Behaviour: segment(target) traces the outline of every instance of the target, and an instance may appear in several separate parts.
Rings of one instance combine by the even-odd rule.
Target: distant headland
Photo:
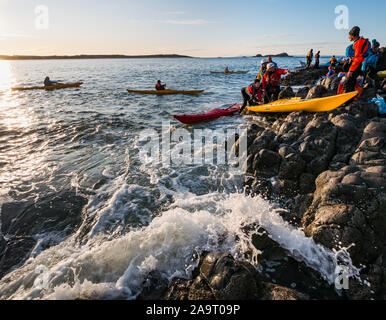
[[[258,54],[254,57],[269,57],[267,56],[276,57],[293,57],[291,56],[286,53],[281,53],[279,54],[272,54],[266,55]]]
[[[158,54],[156,55],[137,55],[133,56],[123,55],[87,55],[59,56],[55,55],[51,56],[38,56],[16,55],[11,56],[7,55],[0,55],[0,60],[49,60],[80,59],[130,59],[163,58],[191,58],[193,57],[183,55],[173,54]]]

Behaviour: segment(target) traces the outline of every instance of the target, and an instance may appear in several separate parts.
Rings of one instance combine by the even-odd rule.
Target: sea
[[[278,213],[278,203],[261,198],[248,196],[244,189],[244,174],[212,161],[200,163],[178,163],[163,161],[145,161],[140,152],[148,141],[144,132],[161,132],[163,126],[169,134],[181,128],[193,136],[194,130],[246,130],[252,119],[236,115],[192,126],[184,125],[173,118],[174,114],[192,114],[215,108],[225,108],[242,101],[240,89],[252,83],[260,65],[261,58],[243,57],[237,58],[119,59],[75,60],[0,61],[0,250],[3,242],[3,250],[0,257],[0,299],[136,299],[151,275],[169,282],[176,278],[190,279],[203,252],[227,251],[237,259],[247,260],[257,267],[257,256],[261,253],[254,248],[246,226],[260,226],[294,258],[315,270],[331,285],[334,281],[340,253],[323,247],[304,235],[304,231],[285,222]],[[167,83],[167,88],[185,90],[206,90],[198,96],[184,95],[159,96],[128,93],[126,89],[153,89],[157,80]],[[46,76],[63,83],[83,81],[82,87],[58,90],[11,91],[12,87],[41,85]],[[305,57],[273,58],[280,67],[294,70]],[[210,71],[223,71],[226,66],[231,70],[250,70],[247,74],[211,74]],[[324,56],[322,64],[330,60]]]

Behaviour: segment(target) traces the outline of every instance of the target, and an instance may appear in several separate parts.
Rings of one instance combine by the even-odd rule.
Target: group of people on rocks
[[[243,98],[243,104],[240,110],[240,113],[245,109],[248,104],[250,106],[262,104],[266,104],[277,100],[280,92],[280,80],[282,75],[290,73],[290,70],[278,68],[278,65],[274,62],[270,56],[268,58],[261,61],[261,66],[255,79],[253,83],[248,86],[241,89],[241,93]]]

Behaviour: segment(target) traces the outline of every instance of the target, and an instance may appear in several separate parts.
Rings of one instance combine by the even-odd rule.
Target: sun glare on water
[[[11,70],[11,66],[9,61],[1,61],[0,59],[0,88],[3,89],[8,86],[13,78],[13,75]]]

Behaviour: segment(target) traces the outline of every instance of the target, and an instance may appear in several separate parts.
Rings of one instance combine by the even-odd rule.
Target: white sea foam
[[[108,241],[96,236],[83,246],[75,246],[72,238],[57,246],[43,252],[34,259],[30,259],[25,265],[8,275],[0,281],[0,298],[17,299],[101,299],[124,298],[133,299],[140,293],[147,275],[153,271],[170,281],[176,277],[189,278],[193,269],[197,263],[197,259],[192,259],[193,255],[205,251],[222,250],[230,252],[237,258],[244,258],[246,252],[252,250],[255,257],[259,252],[253,248],[250,237],[242,230],[248,225],[257,224],[265,228],[275,240],[295,258],[316,270],[329,282],[333,283],[335,276],[334,271],[339,262],[336,253],[314,243],[312,239],[306,238],[302,232],[283,221],[266,201],[260,198],[250,198],[240,194],[224,195],[215,193],[202,196],[183,194],[179,195],[171,207],[161,215],[153,219],[148,226],[136,230],[112,240]],[[48,268],[45,289],[38,289],[32,285],[37,277],[36,268],[42,265]],[[354,275],[358,271],[350,265]]]

